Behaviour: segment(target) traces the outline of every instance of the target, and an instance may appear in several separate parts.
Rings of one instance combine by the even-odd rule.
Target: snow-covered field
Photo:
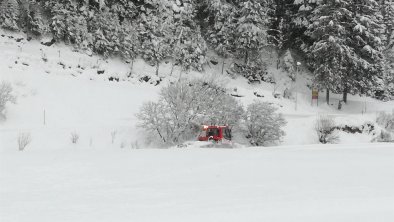
[[[156,149],[124,150],[116,149],[80,149],[73,147],[64,150],[46,151],[26,150],[26,152],[11,151],[0,153],[0,217],[3,222],[14,221],[95,221],[199,221],[225,222],[234,221],[288,221],[313,222],[317,221],[338,222],[369,222],[373,221],[388,222],[394,221],[394,150],[392,144],[372,144],[374,145],[297,146],[276,148],[218,149],[206,149],[196,148],[160,150]]]
[[[137,129],[135,116],[142,103],[157,98],[160,86],[140,82],[138,77],[154,73],[154,68],[138,60],[134,65],[133,78],[128,78],[130,65],[112,59],[105,61],[98,57],[74,52],[68,47],[59,45],[47,47],[36,42],[16,41],[5,36],[0,36],[0,82],[4,80],[11,83],[17,98],[17,104],[7,104],[7,120],[0,122],[0,221],[10,222],[19,221],[285,221],[394,221],[394,144],[370,144],[375,135],[366,133],[358,134],[340,133],[340,145],[313,145],[318,142],[314,129],[315,121],[319,114],[331,115],[337,123],[359,126],[375,120],[378,111],[391,111],[394,107],[394,102],[385,103],[368,98],[350,96],[348,104],[340,111],[335,108],[340,95],[333,95],[332,105],[326,105],[321,98],[319,107],[310,107],[310,92],[306,87],[307,75],[306,71],[300,73],[297,83],[291,86],[285,75],[272,66],[269,70],[281,84],[277,90],[283,92],[284,87],[297,88],[298,100],[296,111],[294,100],[276,99],[272,94],[274,88],[271,84],[249,85],[243,78],[234,79],[219,75],[219,80],[225,83],[230,90],[236,87],[242,103],[247,104],[256,99],[274,103],[284,115],[288,123],[285,128],[286,134],[281,147],[259,148],[217,149],[199,148],[196,142],[186,148],[159,149],[144,144],[145,135]],[[32,140],[23,152],[18,151],[17,136],[24,132],[30,133]],[[221,67],[212,65],[204,74],[192,73],[183,76],[202,76],[220,72]],[[170,71],[170,64],[163,64],[159,74],[166,77]],[[161,85],[178,78],[179,70],[175,70],[174,76],[165,78]],[[78,144],[71,144],[71,133],[79,134]],[[121,82],[109,81],[109,77],[118,77]],[[261,94],[264,98],[255,97],[254,92]]]

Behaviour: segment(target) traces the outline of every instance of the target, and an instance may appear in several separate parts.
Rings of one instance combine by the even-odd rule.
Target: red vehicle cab
[[[229,126],[208,126],[204,125],[202,129],[203,131],[201,134],[198,138],[199,141],[210,141],[221,142],[225,140],[230,141],[231,141],[232,137],[231,132],[231,128],[230,130]]]

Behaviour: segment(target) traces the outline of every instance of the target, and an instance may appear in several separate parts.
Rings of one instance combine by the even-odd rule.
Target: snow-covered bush
[[[17,138],[18,146],[19,151],[23,151],[27,146],[28,145],[29,145],[32,139],[31,138],[31,134],[29,133],[19,133]]]
[[[140,147],[138,141],[133,141],[135,142],[131,142],[130,147],[131,145],[131,149],[139,149]]]
[[[384,129],[394,131],[394,109],[390,115],[390,113],[380,112],[378,115],[377,119],[377,123],[383,127]]]
[[[13,90],[11,84],[3,81],[3,82],[0,83],[0,119],[6,117],[5,112],[6,104],[9,102],[14,103],[16,102],[16,98],[13,94],[12,92]]]
[[[262,82],[266,82],[273,83],[275,82],[272,76],[269,75],[267,71],[267,66],[264,61],[260,60],[257,60],[253,62],[249,62],[248,64],[241,64],[233,63],[231,66],[231,71],[247,78],[250,83],[258,82],[258,83]]]
[[[278,109],[271,104],[266,102],[256,101],[249,105],[244,116],[246,136],[249,140],[252,145],[257,146],[263,146],[275,144],[281,140],[285,133],[281,128],[286,125],[286,122],[282,115],[276,112]]]
[[[207,82],[202,80],[197,80],[190,82],[185,82],[181,81],[163,88],[160,93],[160,97],[158,102],[149,102],[144,104],[137,116],[139,120],[139,126],[148,132],[151,140],[153,136],[161,142],[170,145],[177,144],[196,137],[200,129],[200,125],[205,124],[228,124],[232,126],[236,125],[241,117],[243,112],[242,106],[236,100],[226,93],[225,89],[211,82]]]
[[[393,142],[393,139],[391,133],[387,131],[383,130],[381,130],[381,132],[376,139],[376,141],[381,142]]]
[[[336,132],[335,130],[336,128],[335,123],[332,117],[326,116],[319,116],[317,120],[315,125],[315,129],[317,133],[319,141],[320,142],[324,144],[331,143],[337,143],[339,139],[339,137]]]

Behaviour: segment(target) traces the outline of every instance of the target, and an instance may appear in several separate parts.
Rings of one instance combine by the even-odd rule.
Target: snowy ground
[[[50,152],[33,150],[2,152],[0,156],[0,219],[5,222],[12,221],[96,221],[197,221],[227,222],[234,221],[288,221],[313,222],[317,221],[338,222],[369,222],[373,221],[388,222],[394,221],[394,150],[392,144],[368,144],[370,145],[298,146],[277,148],[219,149],[207,149],[195,148],[162,150],[152,149],[129,150],[111,149],[106,150],[69,148]]]
[[[197,143],[183,149],[135,149],[148,147],[144,145],[144,134],[137,130],[135,115],[142,103],[156,98],[160,86],[139,82],[139,77],[153,74],[155,69],[138,60],[134,65],[133,78],[127,77],[131,66],[116,60],[106,60],[72,51],[70,47],[59,45],[47,47],[36,42],[16,41],[0,31],[0,80],[11,82],[17,97],[17,104],[8,104],[7,109],[7,120],[0,122],[0,221],[211,221],[394,221],[394,144],[368,144],[375,135],[340,133],[340,145],[318,146],[313,124],[319,114],[332,115],[337,123],[358,126],[368,121],[373,122],[378,111],[391,111],[394,107],[394,102],[385,103],[368,98],[350,96],[349,103],[340,111],[335,109],[340,95],[333,95],[332,105],[326,105],[322,99],[319,107],[310,105],[310,91],[305,87],[308,76],[305,70],[300,73],[297,83],[292,85],[284,73],[276,70],[274,61],[270,70],[280,84],[277,92],[283,92],[285,87],[296,88],[298,92],[297,111],[294,100],[274,98],[272,94],[274,88],[271,84],[250,85],[243,79],[234,79],[220,75],[218,79],[231,90],[237,87],[237,93],[242,96],[239,100],[246,105],[255,99],[271,102],[276,105],[288,121],[282,147],[267,148],[211,149],[197,147]],[[17,151],[17,137],[20,132],[27,132],[31,134],[32,141],[23,152]],[[204,74],[190,73],[184,77],[213,75],[220,72],[221,66],[212,65]],[[163,64],[159,75],[166,76],[170,71],[170,64]],[[178,78],[179,70],[175,69],[174,76],[165,78],[161,85]],[[80,136],[78,144],[72,144],[70,138],[73,131]],[[109,77],[118,77],[120,82],[109,81]],[[254,97],[254,92],[261,94],[264,98]]]

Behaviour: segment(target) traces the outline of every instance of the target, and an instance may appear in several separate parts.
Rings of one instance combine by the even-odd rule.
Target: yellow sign
[[[312,89],[312,99],[318,99],[318,95],[319,93],[317,89]]]

